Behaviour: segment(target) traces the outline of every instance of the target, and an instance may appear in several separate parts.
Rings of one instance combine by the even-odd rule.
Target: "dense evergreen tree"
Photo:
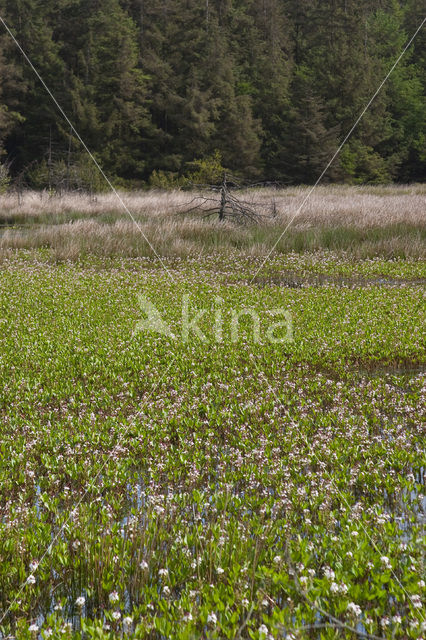
[[[154,170],[177,176],[188,169],[192,160],[213,157],[219,151],[224,166],[242,175],[293,182],[314,182],[425,15],[426,0],[187,0],[0,0],[0,14],[7,19],[17,38],[86,142],[112,177],[146,182]],[[426,37],[424,28],[385,86],[326,175],[326,179],[359,182],[424,180],[426,168]],[[15,172],[33,172],[35,165],[82,163],[83,150],[46,92],[5,31],[0,36],[0,149],[5,148]]]
[[[15,127],[12,135],[7,141],[7,147],[15,166],[20,167],[28,165],[35,160],[47,158],[52,152],[59,151],[64,141],[60,131],[62,123],[58,110],[29,66],[15,47],[9,47],[10,63],[18,67],[26,85],[26,92],[22,96],[18,107],[23,119],[19,127]],[[66,89],[67,69],[60,55],[60,44],[54,40],[50,17],[51,10],[54,4],[51,0],[44,3],[42,10],[37,0],[5,0],[4,12],[10,27],[18,40],[54,94],[59,100],[65,109],[69,108],[68,94]]]
[[[137,31],[132,19],[123,11],[117,0],[105,0],[91,3],[91,15],[87,14],[89,3],[85,0],[79,4],[81,13],[85,8],[86,16],[80,53],[81,66],[79,72],[73,74],[72,98],[73,108],[84,139],[89,141],[91,148],[96,152],[107,169],[115,175],[132,178],[140,175],[144,168],[144,156],[142,142],[143,131],[150,126],[146,105],[147,97],[144,74],[138,65]]]
[[[280,161],[281,175],[289,182],[314,182],[331,159],[338,146],[338,126],[329,129],[326,124],[326,109],[320,96],[314,93],[312,80],[304,66],[299,66],[295,73],[291,86],[291,106],[288,112],[283,134],[282,145],[283,152]],[[335,174],[336,168],[332,167],[327,174],[328,179]]]
[[[17,67],[8,61],[11,43],[4,34],[0,38],[0,162],[4,151],[4,142],[6,138],[10,137],[16,124],[21,123],[23,119],[19,112],[20,104],[24,93],[25,87]]]
[[[139,7],[139,21],[142,67],[149,78],[150,110],[153,126],[151,134],[146,141],[146,152],[151,170],[159,167],[169,171],[179,171],[186,162],[204,154],[207,150],[212,128],[212,113],[215,109],[215,104],[211,94],[214,88],[205,86],[200,60],[206,58],[207,47],[204,14],[195,0],[185,2],[181,0],[159,2],[155,0],[144,0]]]

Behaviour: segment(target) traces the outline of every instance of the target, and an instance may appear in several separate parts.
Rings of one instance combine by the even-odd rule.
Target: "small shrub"
[[[6,163],[0,163],[0,194],[2,194],[6,193],[10,185],[11,181],[11,179],[9,171],[9,165]]]
[[[183,176],[176,172],[158,170],[154,170],[151,175],[149,181],[149,186],[155,188],[167,190],[174,189],[189,188],[198,186],[217,185],[222,183],[224,173],[229,172],[222,164],[222,157],[219,151],[216,150],[213,155],[191,161],[185,164],[186,169]]]
[[[154,170],[151,175],[149,181],[150,187],[154,188],[167,190],[176,189],[180,189],[185,183],[185,179],[174,172],[158,170]]]
[[[186,174],[186,180],[188,184],[201,185],[221,184],[223,179],[224,174],[228,171],[222,164],[222,157],[220,152],[216,150],[213,155],[207,157],[202,159],[197,159],[187,164],[188,171]]]
[[[70,191],[74,191],[78,190],[98,193],[107,191],[110,188],[89,156],[85,155],[79,158],[69,165],[62,159],[52,162],[49,168],[47,161],[43,160],[33,167],[28,173],[29,182],[34,189],[41,190],[48,189],[54,192]]]
[[[340,163],[344,173],[345,181],[350,184],[386,184],[392,179],[386,162],[372,147],[364,145],[359,141],[352,141],[341,151]]]

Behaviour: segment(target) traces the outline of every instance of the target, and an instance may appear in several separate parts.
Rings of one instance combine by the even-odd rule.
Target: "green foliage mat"
[[[0,500],[0,616],[5,637],[36,638],[39,627],[43,638],[114,638],[122,635],[143,638],[350,638],[364,632],[387,638],[420,638],[424,627],[424,413],[424,288],[417,281],[425,265],[403,261],[346,262],[334,255],[275,257],[253,283],[258,261],[232,258],[167,261],[175,283],[149,259],[52,265],[23,253],[0,271],[0,373],[1,377]],[[174,337],[144,331],[140,295],[155,305]],[[274,309],[287,310],[293,339],[274,344],[266,337]],[[182,303],[186,299],[191,318],[205,310],[199,325],[206,341],[191,331],[187,341],[182,340]],[[353,280],[311,280],[306,275],[342,274]],[[250,310],[251,315],[241,316],[236,336],[231,334],[232,313]],[[298,275],[298,287],[286,286],[286,271]],[[253,331],[254,317],[259,317],[259,340]]]

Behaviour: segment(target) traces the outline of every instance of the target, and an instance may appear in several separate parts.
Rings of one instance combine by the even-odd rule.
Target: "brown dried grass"
[[[16,193],[0,196],[0,223],[3,227],[0,243],[1,251],[48,248],[57,259],[74,259],[87,254],[103,256],[150,256],[154,253],[146,241],[147,237],[158,254],[184,256],[207,252],[237,250],[250,255],[267,254],[291,220],[291,225],[277,245],[278,251],[329,249],[349,251],[356,256],[378,255],[424,257],[426,217],[426,185],[375,187],[319,186],[299,210],[309,192],[309,187],[298,187],[279,190],[257,189],[241,194],[241,198],[250,201],[268,216],[275,201],[276,218],[267,218],[260,226],[238,227],[229,223],[221,224],[212,219],[204,220],[196,214],[182,215],[196,194],[192,192],[174,191],[167,192],[155,191],[119,194],[125,205],[138,224],[134,223],[114,193],[92,196],[75,194],[51,197],[45,193],[27,192],[18,200]]]

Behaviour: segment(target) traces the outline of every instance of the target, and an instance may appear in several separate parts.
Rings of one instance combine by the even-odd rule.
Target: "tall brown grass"
[[[180,191],[163,192],[157,191],[119,194],[125,205],[138,224],[136,225],[114,194],[93,196],[73,194],[52,197],[45,193],[28,192],[22,195],[8,194],[0,197],[0,251],[7,252],[21,248],[28,249],[48,248],[55,259],[74,259],[87,254],[102,256],[153,256],[147,237],[159,255],[187,255],[235,250],[251,255],[267,254],[291,220],[291,225],[277,244],[277,251],[303,251],[321,249],[348,251],[358,257],[377,255],[424,257],[426,233],[426,185],[373,187],[319,186],[299,210],[308,193],[308,187],[297,187],[279,190],[267,189],[250,190],[240,195],[254,204],[265,216],[260,224],[242,227],[227,222],[221,223],[212,218],[202,219],[201,211],[185,214],[196,193]],[[274,202],[275,217],[270,216]]]

